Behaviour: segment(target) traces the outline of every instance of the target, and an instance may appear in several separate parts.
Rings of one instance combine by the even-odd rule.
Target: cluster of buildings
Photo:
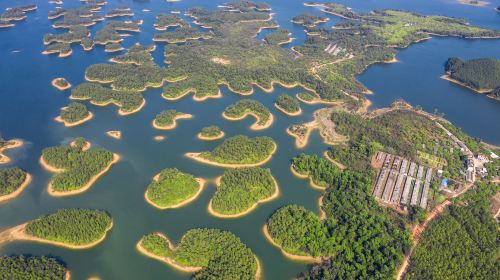
[[[372,193],[377,199],[387,204],[404,207],[409,205],[416,206],[426,209],[428,204],[428,198],[430,186],[433,174],[433,169],[408,160],[405,158],[379,151],[376,155],[375,160],[381,168]]]

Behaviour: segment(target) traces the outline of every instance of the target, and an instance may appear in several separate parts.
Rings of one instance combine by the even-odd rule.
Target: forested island
[[[163,170],[153,178],[153,180],[145,192],[145,197],[146,201],[155,207],[160,209],[177,208],[184,206],[196,199],[203,189],[205,182],[202,178],[196,178],[190,174],[182,172],[175,168],[168,168]]]
[[[267,136],[251,138],[241,135],[228,138],[221,144],[212,150],[199,153],[187,153],[186,156],[200,162],[212,165],[231,168],[259,166],[264,164],[269,161],[276,150],[277,146],[273,139]]]
[[[71,84],[64,78],[56,78],[51,82],[52,86],[53,86],[59,90],[63,91],[64,90],[71,88]]]
[[[261,275],[261,271],[258,259],[250,249],[236,236],[230,232],[217,229],[193,229],[186,232],[176,247],[172,244],[166,236],[160,233],[154,233],[143,236],[137,245],[137,249],[143,254],[149,257],[165,263],[179,270],[186,272],[195,273],[193,278],[198,279],[219,279],[223,280],[242,279],[260,279]]]
[[[40,279],[63,280],[68,280],[70,275],[69,270],[59,261],[53,257],[37,256],[27,256],[22,255],[18,256],[0,256],[0,274],[4,279]]]
[[[0,232],[0,243],[16,241],[32,241],[37,242],[74,249],[86,249],[95,246],[104,240],[107,232],[111,229],[113,224],[112,219],[106,212],[100,210],[84,209],[78,209],[63,209],[56,212]]]
[[[45,148],[42,152],[40,162],[44,168],[51,172],[56,173],[49,182],[48,187],[49,194],[55,196],[66,196],[79,194],[88,190],[97,180],[101,176],[109,170],[112,165],[116,163],[119,159],[118,155],[101,148],[90,148],[87,142],[82,137],[74,141],[70,146],[60,146]]]
[[[83,104],[76,102],[72,102],[67,106],[62,108],[61,111],[60,116],[56,117],[55,120],[62,123],[67,127],[72,127],[77,126],[86,122],[93,118],[93,114],[87,110],[87,107]]]
[[[224,133],[218,126],[214,125],[211,126],[203,127],[200,133],[198,133],[197,137],[202,140],[210,141],[219,139],[223,138],[225,134]]]
[[[175,128],[177,124],[177,120],[182,119],[189,119],[194,117],[190,114],[179,112],[173,109],[169,109],[171,110],[165,110],[156,115],[155,119],[154,119],[152,124],[154,128],[164,130],[168,130],[173,129]]]
[[[0,169],[0,202],[4,202],[10,200],[19,196],[22,192],[30,183],[32,178],[30,174],[25,171],[21,169],[16,167]]]
[[[128,50],[126,54],[119,55],[114,57],[110,59],[110,62],[118,63],[131,64],[138,65],[136,66],[147,64],[151,64],[153,60],[151,53],[156,49],[156,45],[144,46],[136,44]]]
[[[217,179],[217,190],[209,204],[209,212],[217,217],[226,218],[235,218],[243,216],[249,213],[257,207],[259,203],[267,202],[278,197],[279,193],[279,189],[276,181],[269,170],[258,167],[243,168],[231,169],[225,171],[221,178]]]
[[[261,130],[270,127],[274,119],[268,108],[261,103],[255,100],[251,99],[242,99],[235,103],[226,107],[223,113],[223,117],[229,120],[240,120],[244,118],[248,115],[253,115],[256,119],[256,123],[252,124],[251,129],[256,130]]]
[[[292,116],[296,116],[301,114],[302,112],[299,102],[288,94],[283,94],[278,97],[278,98],[275,103],[275,107],[279,110],[285,114]]]
[[[6,164],[10,162],[11,160],[8,156],[4,154],[4,151],[11,149],[19,148],[19,147],[23,146],[23,141],[19,139],[16,139],[6,140],[0,137],[0,164]]]
[[[156,20],[154,26],[156,30],[164,31],[171,27],[178,27],[187,25],[187,24],[180,16],[173,14],[172,14],[161,13],[156,16]]]
[[[292,35],[290,31],[286,29],[282,28],[279,28],[267,34],[264,39],[268,44],[275,45],[281,45],[286,44],[292,42],[293,38],[290,36]]]
[[[109,43],[105,45],[105,52],[110,53],[119,52],[125,49],[120,45],[122,44],[116,43]]]
[[[165,42],[170,44],[174,44],[185,43],[189,41],[198,40],[202,39],[207,40],[211,39],[213,35],[210,33],[205,32],[201,32],[196,28],[183,25],[172,31],[163,32],[159,33],[154,36],[153,41],[158,42]]]
[[[482,93],[489,97],[500,100],[500,60],[493,58],[485,58],[473,59],[466,61],[456,57],[452,57],[447,60],[445,67],[446,75],[442,76],[442,78],[466,87],[478,93]]]
[[[292,20],[293,23],[305,26],[306,27],[314,27],[319,24],[328,21],[328,18],[323,16],[314,15],[309,13],[306,13],[301,15],[293,17]]]

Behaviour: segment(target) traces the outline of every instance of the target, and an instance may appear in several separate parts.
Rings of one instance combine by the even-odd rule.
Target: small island
[[[301,114],[302,112],[300,105],[298,101],[292,97],[286,94],[281,94],[275,103],[275,107],[280,111],[285,114],[291,116],[297,116]]]
[[[64,78],[60,77],[60,78],[53,79],[51,83],[52,85],[53,86],[59,90],[63,91],[67,89],[71,88],[71,84]]]
[[[170,241],[167,236],[161,233],[153,233],[143,236],[136,246],[137,250],[144,255],[162,262],[174,268],[184,272],[195,273],[194,279],[260,279],[261,275],[261,271],[259,261],[250,248],[243,244],[239,238],[230,232],[217,229],[191,229],[185,233],[176,247]]]
[[[64,124],[65,127],[72,127],[80,125],[92,119],[94,115],[86,109],[88,108],[83,104],[76,102],[72,102],[66,107],[62,107],[60,116],[56,117],[55,120]]]
[[[263,165],[271,159],[277,148],[276,144],[272,138],[266,136],[251,138],[241,135],[228,138],[221,144],[211,151],[209,151],[198,153],[187,153],[186,156],[199,162],[211,165],[230,168],[247,167],[253,167]]]
[[[155,29],[160,31],[164,31],[171,27],[178,27],[187,25],[187,23],[179,16],[175,14],[169,14],[161,13],[156,16],[156,21],[154,25]]]
[[[87,249],[95,246],[104,240],[108,231],[112,228],[113,224],[112,219],[105,211],[89,209],[63,209],[56,212],[8,229],[0,232],[0,243],[19,241],[31,241],[73,249]]]
[[[223,138],[225,134],[218,126],[214,125],[210,126],[202,128],[201,132],[197,134],[198,139],[208,141],[217,140]]]
[[[5,140],[0,137],[0,164],[5,164],[10,162],[11,160],[9,157],[2,153],[5,151],[9,149],[19,148],[20,147],[24,144],[22,140],[18,139]]]
[[[105,45],[105,52],[108,53],[120,52],[121,51],[125,49],[120,45],[122,44],[116,43],[110,43]]]
[[[168,168],[163,170],[153,178],[153,180],[145,192],[145,200],[150,204],[159,209],[179,208],[188,204],[196,199],[202,191],[205,183],[205,179],[197,178],[190,174],[182,172],[175,168]]]
[[[328,18],[323,16],[314,15],[312,14],[306,13],[301,15],[293,17],[292,20],[293,23],[305,26],[306,27],[314,27],[319,24],[328,21]]]
[[[152,123],[153,127],[157,129],[164,130],[169,130],[174,129],[177,125],[177,120],[182,119],[189,119],[193,117],[191,114],[181,113],[183,112],[177,112],[176,110],[170,109],[172,110],[165,110],[156,115],[156,116]]]
[[[71,45],[67,43],[63,43],[57,42],[56,43],[52,43],[48,45],[47,45],[46,49],[41,53],[44,54],[48,54],[46,55],[54,54],[58,54],[59,59],[60,58],[64,58],[70,56],[72,53]]]
[[[30,183],[32,178],[30,174],[17,167],[12,168],[0,169],[0,203],[3,202],[14,199],[22,193]]]
[[[70,273],[63,263],[53,257],[37,256],[11,255],[13,256],[0,256],[0,275],[5,279],[43,279],[66,280],[70,280]]]
[[[220,218],[237,218],[246,215],[257,208],[258,204],[270,201],[279,196],[279,189],[276,181],[269,170],[258,167],[251,167],[247,168],[227,169],[222,176],[217,181],[217,191],[209,203],[208,210],[210,214]]]
[[[122,136],[122,135],[121,131],[113,130],[109,131],[106,132],[106,133],[108,136],[117,140],[120,140]]]
[[[68,146],[60,146],[45,148],[42,152],[40,160],[41,165],[50,172],[55,173],[48,185],[48,194],[54,196],[66,196],[79,194],[86,191],[121,158],[116,154],[100,148],[89,148],[89,143],[82,138],[78,138]]]
[[[123,17],[129,17],[134,16],[134,14],[131,10],[130,8],[126,7],[117,7],[119,8],[115,8],[107,12],[105,15],[106,18]]]
[[[460,85],[474,91],[474,92],[484,94],[489,97],[500,101],[500,59],[490,58],[482,58],[465,61],[459,58],[453,57],[448,59],[445,66],[446,75],[441,76],[441,78]]]
[[[267,108],[261,103],[255,100],[249,99],[243,99],[225,108],[223,113],[223,117],[229,120],[239,120],[244,119],[247,115],[251,115],[257,119],[256,121],[250,128],[254,130],[261,130],[270,127],[273,122],[273,116]]]

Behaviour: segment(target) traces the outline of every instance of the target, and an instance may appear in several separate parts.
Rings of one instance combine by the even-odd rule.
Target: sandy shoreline
[[[67,81],[63,78],[56,78],[52,80],[51,85],[59,90],[63,91],[67,89],[71,88],[72,85]],[[59,86],[55,83],[60,80],[63,80],[67,82],[67,85],[63,87],[64,86]]]
[[[218,136],[210,137],[204,136],[200,133],[197,134],[197,138],[201,140],[207,141],[211,141],[220,139],[224,137],[225,135],[225,134],[222,130],[221,132]]]
[[[238,117],[230,117],[225,114],[225,112],[222,113],[223,118],[224,118],[231,121],[237,121],[242,120],[248,116],[249,115],[253,116],[256,120],[250,127],[250,129],[255,130],[262,130],[270,127],[274,121],[274,117],[271,112],[268,119],[265,124],[262,125],[258,124],[260,121],[260,117],[256,114],[253,112],[246,112],[242,115]]]
[[[274,177],[272,177],[275,186],[275,190],[273,194],[267,198],[261,199],[256,202],[244,211],[236,214],[223,214],[219,213],[213,209],[212,204],[212,198],[209,202],[207,210],[212,215],[219,218],[238,218],[247,215],[254,210],[259,206],[259,204],[265,203],[273,200],[279,197],[280,192],[278,184]],[[221,186],[220,185],[220,181],[221,177],[218,177],[215,182],[217,187]]]
[[[300,255],[297,255],[286,252],[282,247],[275,242],[269,233],[267,224],[265,224],[262,229],[262,231],[267,241],[273,245],[273,246],[277,247],[286,258],[296,261],[304,262],[309,263],[317,263],[321,262],[322,258],[320,257],[316,257]]]
[[[166,97],[162,92],[162,98],[163,98],[170,101],[175,101],[179,100],[185,96],[191,93],[193,93],[193,97],[192,97],[194,101],[201,102],[206,100],[210,98],[222,98],[222,94],[220,90],[218,92],[216,95],[207,95],[203,97],[198,97],[196,96],[197,92],[196,89],[190,88],[183,92],[179,95],[175,97]]]
[[[304,175],[297,172],[293,167],[291,164],[290,169],[292,173],[292,174],[299,178],[304,179],[309,179],[309,185],[313,188],[315,189],[324,191],[327,187],[324,187],[319,185],[315,183],[310,175]]]
[[[148,251],[141,245],[142,241],[142,238],[136,245],[136,250],[137,248],[138,252],[146,256],[167,264],[176,269],[183,272],[190,273],[194,273],[199,271],[203,268],[201,267],[193,267],[183,266],[173,259],[156,255]],[[166,239],[169,246],[170,250],[175,251],[176,249],[165,235],[161,233],[154,233]]]
[[[32,175],[26,172],[25,171],[26,177],[25,179],[17,189],[11,193],[1,196],[0,197],[0,203],[8,201],[13,199],[20,195],[24,190],[28,187],[32,180]]]
[[[82,193],[86,191],[103,175],[111,168],[111,166],[119,161],[120,157],[119,155],[114,153],[113,156],[113,160],[100,172],[94,176],[83,186],[77,189],[69,191],[57,191],[53,189],[52,183],[52,179],[48,182],[47,190],[49,195],[57,197],[69,196],[78,194]],[[41,155],[40,160],[40,164],[47,170],[54,173],[59,173],[64,172],[64,169],[54,167],[47,163]]]
[[[486,94],[494,90],[492,89],[476,89],[461,82],[452,78],[449,74],[445,74],[445,75],[440,76],[440,78],[448,81],[454,83],[471,90],[477,93],[482,94]]]
[[[83,249],[88,249],[93,247],[97,245],[103,241],[106,237],[109,230],[111,230],[113,226],[113,222],[111,222],[110,226],[106,229],[103,235],[97,240],[87,244],[81,245],[75,245],[62,242],[58,241],[54,241],[37,237],[30,235],[26,232],[26,227],[28,222],[12,227],[1,232],[0,233],[0,244],[7,242],[22,241],[30,241],[35,242],[52,245],[65,248],[78,250]]]
[[[143,97],[142,104],[141,102],[140,106],[133,110],[129,111],[125,111],[123,110],[121,105],[118,105],[119,108],[118,113],[119,115],[124,116],[132,114],[138,112],[145,106],[146,102],[144,98]],[[95,105],[95,104],[91,102],[91,103]],[[110,103],[112,103],[111,101]]]
[[[161,206],[149,199],[147,189],[144,195],[144,197],[147,203],[148,203],[154,207],[161,210],[168,209],[173,209],[182,207],[187,205],[197,199],[202,192],[205,187],[206,183],[206,180],[202,178],[195,178],[198,183],[198,191],[191,197],[179,203],[173,205],[167,206]],[[158,174],[153,177],[153,181],[158,181],[159,174]]]
[[[277,104],[275,103],[274,105],[276,109],[277,109],[283,113],[289,116],[298,116],[302,114],[302,110],[301,108],[296,112],[291,113],[287,111],[281,107]]]
[[[271,160],[273,156],[277,149],[277,145],[278,144],[274,143],[274,148],[270,155],[263,160],[259,162],[250,164],[230,164],[220,163],[208,160],[203,158],[199,156],[201,153],[187,153],[184,155],[199,162],[210,165],[221,167],[231,168],[250,167],[254,167],[262,165],[266,163]]]
[[[165,126],[161,126],[156,123],[156,119],[152,121],[152,125],[155,129],[164,130],[170,130],[176,128],[177,124],[177,120],[184,119],[189,119],[193,118],[193,115],[189,114],[179,114],[181,115],[176,115],[173,120],[173,123],[169,125]]]
[[[324,151],[323,154],[324,157],[329,161],[338,167],[339,169],[343,170],[347,167],[344,165],[339,162],[338,162],[329,156],[328,151]]]
[[[106,134],[112,138],[119,140],[120,140],[122,135],[121,132],[122,131],[107,131]]]
[[[315,130],[315,128],[311,126],[307,126],[307,130],[303,138],[300,137],[294,134],[290,131],[289,126],[286,130],[286,133],[291,136],[295,138],[295,144],[296,148],[301,149],[307,146],[309,139],[311,133],[314,128]]]
[[[84,118],[78,121],[71,123],[64,120],[63,120],[61,116],[56,117],[54,120],[57,122],[63,123],[65,127],[74,127],[82,124],[92,119],[94,115],[93,114],[93,113],[89,111],[87,116]],[[68,107],[63,107],[63,110],[66,110],[64,109]]]
[[[11,140],[7,140],[8,144],[0,148],[0,164],[5,164],[10,162],[11,161],[10,157],[9,157],[3,153],[5,151],[9,149],[19,148],[19,147],[23,146],[24,142],[22,140],[18,139],[13,139]]]

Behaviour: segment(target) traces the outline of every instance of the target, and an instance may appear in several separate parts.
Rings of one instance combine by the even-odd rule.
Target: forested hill
[[[493,90],[500,87],[500,60],[493,58],[485,58],[473,59],[465,61],[457,57],[453,57],[448,59],[445,65],[445,70],[449,73],[450,77],[468,86],[478,90]]]

